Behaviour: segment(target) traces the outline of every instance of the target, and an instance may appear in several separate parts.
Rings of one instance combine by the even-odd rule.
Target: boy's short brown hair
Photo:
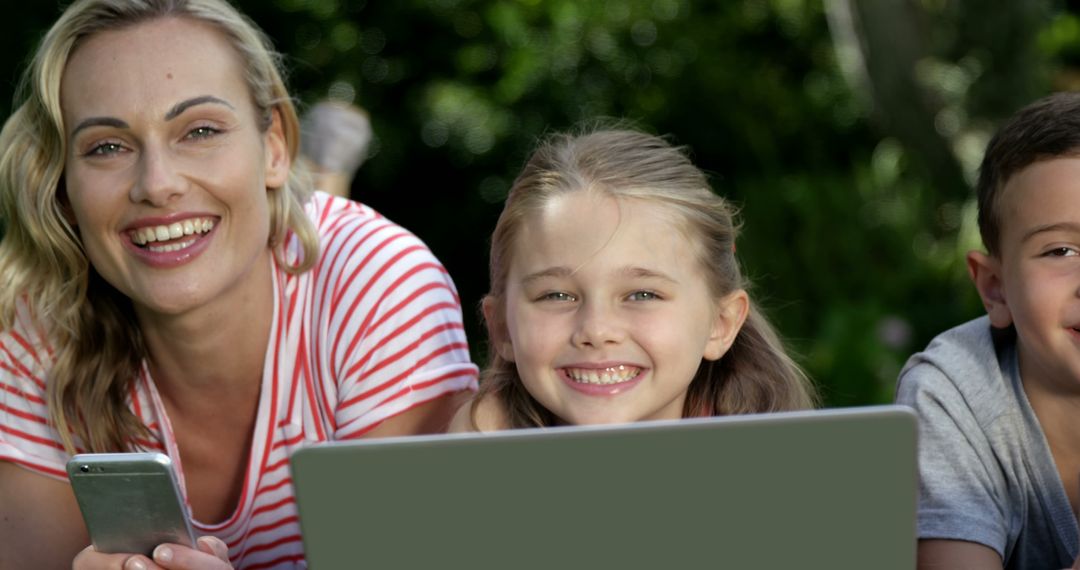
[[[1080,156],[1080,92],[1064,92],[1051,95],[1038,100],[1017,112],[992,138],[983,157],[976,189],[978,202],[978,224],[984,245],[991,255],[999,255],[1001,222],[998,210],[1003,187],[1011,177],[1031,164],[1044,160],[1073,155]]]

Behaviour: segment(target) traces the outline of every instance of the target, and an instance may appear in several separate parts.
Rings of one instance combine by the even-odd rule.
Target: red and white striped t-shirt
[[[358,438],[387,418],[450,392],[475,388],[477,371],[469,358],[458,295],[446,271],[419,239],[362,204],[317,193],[307,209],[320,235],[320,260],[309,272],[292,276],[274,266],[275,307],[251,452],[239,506],[227,520],[218,524],[194,523],[198,532],[218,536],[229,545],[232,562],[238,568],[306,568],[287,458],[295,449],[313,442]],[[0,461],[9,461],[54,478],[66,480],[64,466],[68,457],[47,418],[45,384],[51,352],[38,325],[23,310],[14,329],[0,333]],[[145,364],[132,390],[130,405],[154,436],[140,447],[169,454],[183,479],[182,464],[164,408]],[[300,247],[294,238],[287,253],[295,259]]]

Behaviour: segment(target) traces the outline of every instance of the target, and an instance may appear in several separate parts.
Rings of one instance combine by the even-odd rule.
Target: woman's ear
[[[489,343],[490,348],[496,351],[500,357],[509,362],[514,362],[514,355],[513,346],[506,326],[504,309],[499,298],[488,295],[482,300],[482,310],[488,333]]]
[[[282,188],[288,180],[291,164],[288,148],[288,144],[285,137],[280,111],[276,107],[271,111],[272,119],[271,124],[264,135],[264,145],[266,154],[265,177],[265,184],[267,188]]]
[[[1001,262],[998,257],[978,251],[970,251],[966,257],[968,272],[980,296],[993,328],[1006,328],[1012,324],[1012,318],[1005,294],[1001,271]]]
[[[703,352],[703,358],[712,361],[719,360],[727,351],[734,341],[742,327],[749,313],[749,298],[745,290],[737,289],[719,300],[716,307],[716,315]]]

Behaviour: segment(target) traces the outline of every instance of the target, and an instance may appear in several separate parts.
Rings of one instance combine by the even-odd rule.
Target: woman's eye
[[[201,126],[193,129],[187,134],[188,138],[197,139],[203,139],[212,137],[222,132],[218,129],[207,126]]]
[[[123,149],[121,144],[110,142],[97,144],[84,154],[87,156],[107,156],[116,154],[122,151]]]
[[[634,301],[643,301],[659,299],[660,298],[655,292],[649,291],[635,291],[628,296],[628,299]]]

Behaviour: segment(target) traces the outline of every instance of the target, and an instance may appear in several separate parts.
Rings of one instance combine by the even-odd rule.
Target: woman
[[[26,76],[24,101],[0,132],[0,201],[6,226],[0,249],[0,367],[0,568],[60,568],[96,568],[220,568],[305,567],[286,459],[294,449],[309,442],[441,431],[465,393],[475,387],[476,368],[469,362],[456,292],[446,272],[419,240],[360,204],[311,193],[293,165],[298,147],[298,120],[263,34],[222,0],[79,0],[69,7],[45,37]],[[62,470],[65,460],[75,451],[159,450],[177,464],[197,532],[217,539],[200,539],[198,548],[158,547],[153,561],[139,555],[94,553]]]

